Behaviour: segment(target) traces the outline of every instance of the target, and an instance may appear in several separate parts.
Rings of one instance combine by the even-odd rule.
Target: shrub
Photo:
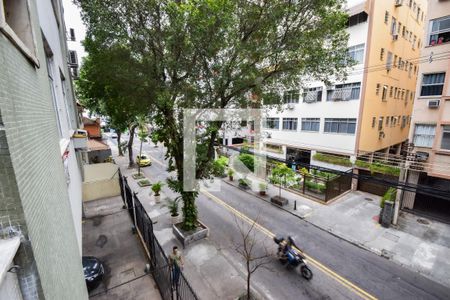
[[[239,160],[252,172],[254,171],[255,163],[255,159],[253,155],[247,154],[240,154],[238,157]]]
[[[266,191],[267,189],[267,184],[265,183],[259,183],[259,190],[262,191]]]
[[[391,186],[383,196],[380,202],[380,207],[383,208],[384,208],[385,201],[390,201],[394,202],[396,197],[397,190],[394,188],[392,187]]]
[[[171,216],[178,216],[179,202],[180,198],[178,196],[177,198],[173,200],[169,200],[167,205],[169,209]]]
[[[225,174],[225,166],[221,164],[218,160],[217,160],[213,162],[213,166],[212,171],[213,175],[221,177],[222,176]]]
[[[400,168],[393,166],[386,165],[380,162],[377,162],[371,163],[359,160],[358,160],[354,163],[359,167],[368,169],[373,173],[378,173],[395,176],[399,176],[400,174]]]
[[[242,178],[238,180],[239,185],[246,186],[251,186],[251,182],[250,180],[245,178]]]
[[[231,176],[230,177],[234,175],[234,170],[231,168],[229,168],[227,174],[229,175],[227,176]]]
[[[341,157],[325,154],[320,153],[316,153],[313,157],[313,159],[324,162],[349,167],[353,166],[352,165],[352,163],[349,158]]]
[[[316,183],[309,180],[306,180],[305,183],[307,189],[312,191],[316,191],[322,193],[326,190],[326,186],[322,184]]]
[[[152,186],[152,190],[155,194],[155,196],[158,196],[161,190],[163,185],[165,184],[160,181],[158,182],[153,184]]]

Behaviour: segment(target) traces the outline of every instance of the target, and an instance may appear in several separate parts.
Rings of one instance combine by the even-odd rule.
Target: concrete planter
[[[247,190],[251,188],[247,185],[244,185],[239,183],[238,187],[244,190]]]
[[[271,196],[270,202],[280,206],[284,206],[288,204],[288,199],[278,196],[273,196],[272,198]]]
[[[209,231],[208,227],[199,221],[198,220],[198,225],[196,229],[191,231],[185,231],[181,228],[182,224],[181,222],[176,224],[172,225],[174,235],[180,240],[183,245],[183,247],[185,247],[194,242],[205,238],[209,236]]]
[[[172,214],[171,217],[171,221],[172,225],[176,224],[180,222],[180,215],[178,214],[174,216]]]

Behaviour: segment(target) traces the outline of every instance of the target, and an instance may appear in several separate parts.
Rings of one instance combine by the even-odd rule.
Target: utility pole
[[[415,160],[415,155],[412,151],[413,147],[409,144],[408,147],[407,152],[405,160],[401,163],[401,166],[399,178],[399,183],[403,185],[407,181],[408,175],[408,171],[410,167],[411,161]],[[394,210],[394,214],[392,223],[397,226],[399,213],[400,208],[400,204],[403,198],[404,193],[404,189],[402,188],[397,188],[396,199],[395,198]]]

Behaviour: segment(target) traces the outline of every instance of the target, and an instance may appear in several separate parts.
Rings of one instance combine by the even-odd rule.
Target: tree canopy
[[[306,77],[325,81],[344,76],[347,59],[347,35],[344,29],[347,17],[342,8],[343,0],[177,0],[108,0],[76,0],[82,11],[82,17],[87,26],[87,40],[92,41],[97,49],[87,49],[89,54],[98,52],[100,56],[92,60],[100,60],[103,52],[113,48],[126,49],[127,59],[123,62],[115,61],[107,66],[112,70],[130,70],[126,79],[136,80],[130,87],[132,93],[142,91],[145,96],[139,99],[141,103],[152,102],[151,115],[158,138],[166,147],[171,168],[177,171],[177,177],[169,185],[183,196],[184,229],[191,229],[196,226],[197,215],[195,205],[196,192],[182,191],[183,171],[183,108],[210,108],[249,107],[249,93],[261,103],[279,104],[281,100],[280,94],[284,90],[300,87]],[[205,133],[199,138],[195,178],[203,178],[209,175],[214,155],[214,145],[221,122],[210,122]],[[122,87],[125,82],[113,82]]]

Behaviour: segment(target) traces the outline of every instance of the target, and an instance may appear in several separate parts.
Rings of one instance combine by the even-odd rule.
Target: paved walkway
[[[132,234],[131,229],[132,223],[127,211],[122,209],[123,202],[120,196],[83,203],[86,217],[83,223],[83,255],[97,257],[104,263],[105,273],[102,283],[94,290],[90,292],[90,298],[95,300],[106,299],[118,300],[121,299],[152,299],[156,300],[161,299],[159,291],[151,275],[144,273],[145,266],[148,262],[143,249],[136,235]]]
[[[301,218],[314,225],[358,246],[391,260],[446,286],[450,286],[450,225],[418,217],[410,213],[400,212],[399,225],[388,228],[381,227],[378,222],[380,197],[375,195],[359,191],[352,191],[344,195],[339,199],[327,205],[324,205],[283,189],[280,194],[289,200],[289,204],[281,208],[275,205],[274,209],[282,209]],[[247,190],[248,193],[258,196],[262,200],[269,202],[271,196],[278,195],[279,189],[269,184],[266,196],[260,196],[257,191]],[[237,179],[231,182],[227,178],[222,181],[238,187]],[[418,219],[426,220],[424,224],[417,222]],[[293,210],[295,201],[297,210]]]

